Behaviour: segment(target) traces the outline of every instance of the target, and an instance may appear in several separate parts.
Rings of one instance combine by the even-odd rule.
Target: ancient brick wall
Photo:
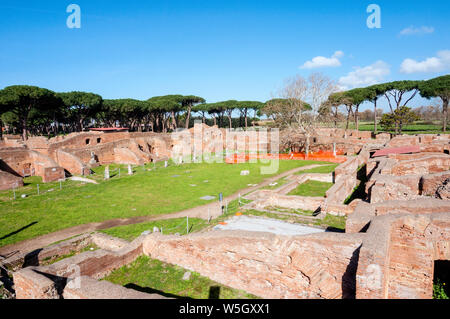
[[[64,172],[54,160],[38,152],[25,149],[15,149],[11,150],[0,150],[0,169],[13,174],[17,174],[21,176],[42,176],[44,184],[45,183],[65,178]]]
[[[154,258],[195,271],[225,285],[266,298],[354,298],[355,277],[358,249],[361,243],[363,234],[348,235],[344,234],[328,233],[300,236],[277,236],[273,234],[236,231],[222,231],[202,234],[194,234],[182,237],[153,234],[147,237],[144,242],[144,253]]]
[[[131,150],[127,148],[114,148],[114,163],[124,164],[141,165],[145,164],[145,160],[141,158],[135,153]]]
[[[450,170],[450,155],[445,154],[437,155],[425,155],[421,157],[413,160],[405,161],[401,161],[391,167],[390,174],[397,176],[410,175],[415,175],[419,174],[422,175],[441,172]]]
[[[375,219],[363,241],[362,247],[360,251],[357,274],[357,298],[420,299],[431,299],[433,294],[433,273],[434,261],[438,259],[450,260],[450,213],[427,215],[387,215]]]
[[[24,268],[13,273],[14,280],[17,299],[59,299],[63,294],[68,280],[86,276],[96,279],[100,279],[107,275],[113,270],[130,263],[143,253],[142,236],[126,246],[122,244],[120,240],[116,245],[119,250],[106,250],[102,249],[94,251],[88,251],[60,261],[48,266],[35,266]],[[74,298],[80,292],[79,299],[84,294],[95,299],[96,295],[94,292],[88,293],[81,288],[76,288],[71,289],[66,293]],[[114,244],[104,238],[100,237],[93,241],[100,244],[106,243],[107,248],[114,248]],[[97,296],[100,297],[105,295],[105,291],[97,291]]]
[[[7,172],[1,171],[0,172],[0,190],[6,190],[20,187],[24,185],[23,180],[22,178]]]
[[[86,175],[88,174],[88,170],[86,166],[79,158],[74,155],[67,152],[61,150],[57,150],[55,154],[56,160],[59,164],[61,166],[66,170],[72,174],[77,175]]]
[[[449,212],[450,210],[450,201],[446,201],[434,198],[417,198],[419,199],[407,200],[397,200],[385,201],[377,203],[371,203],[361,202],[357,204],[353,213],[348,216],[346,223],[346,233],[352,233],[359,232],[366,228],[375,217],[391,214],[431,214]]]

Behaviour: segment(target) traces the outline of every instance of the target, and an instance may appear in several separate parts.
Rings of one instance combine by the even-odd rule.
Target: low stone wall
[[[326,205],[343,204],[346,198],[351,195],[357,185],[356,176],[345,175],[345,176],[338,179],[335,183],[326,193],[326,202],[325,200]]]
[[[346,199],[352,194],[355,188],[358,184],[357,176],[359,168],[364,165],[368,163],[370,155],[368,148],[364,147],[361,151],[358,156],[352,158],[337,167],[334,173],[334,177],[335,183],[326,193],[326,197],[325,206],[331,205],[338,205],[343,204]]]
[[[438,187],[444,183],[446,179],[450,177],[450,156],[443,153],[421,153],[411,154],[392,154],[387,157],[379,158],[369,161],[369,165],[371,170],[370,179],[366,184],[366,189],[371,203],[376,203],[388,200],[408,200],[422,197],[423,196],[435,196]]]
[[[388,215],[379,217],[373,221],[363,242],[360,252],[356,280],[357,278],[356,298],[361,299],[399,299],[431,299],[433,295],[433,269],[435,260],[450,260],[450,213],[427,215]]]
[[[93,243],[93,236],[89,235],[81,235],[63,242],[30,252],[14,255],[9,258],[2,261],[1,265],[12,271],[17,271],[25,267],[34,266],[38,266],[48,260],[54,259],[74,252],[78,252]]]
[[[157,294],[150,294],[137,291],[132,289],[128,289],[118,285],[113,284],[107,281],[99,281],[87,276],[83,276],[73,280],[67,284],[63,292],[63,299],[115,299],[113,300],[121,299],[171,299]]]
[[[11,150],[0,149],[0,154],[1,162],[0,167],[1,169],[13,174],[17,174],[21,176],[41,176],[44,183],[60,180],[65,178],[64,172],[54,160],[43,154],[26,149],[19,148]]]
[[[395,200],[369,204],[370,203],[362,202],[358,203],[353,213],[348,216],[346,223],[346,233],[356,233],[362,231],[368,227],[368,226],[375,217],[390,214],[429,214],[450,212],[450,201],[431,198],[422,198],[407,201],[401,200]]]
[[[386,145],[386,147],[393,148],[399,147],[403,147],[407,145],[409,146],[414,145],[419,145],[420,143],[420,137],[416,136],[410,136],[407,135],[403,136],[397,136],[391,139]]]
[[[309,211],[315,211],[320,208],[324,201],[324,198],[320,197],[309,197],[290,195],[282,195],[274,191],[270,190],[259,190],[249,195],[246,195],[245,198],[248,199],[253,200],[253,202],[245,206],[249,209],[263,210],[267,207],[281,207],[291,209],[297,209]]]
[[[115,245],[122,248],[113,251],[101,249],[94,251],[88,251],[62,260],[51,265],[38,267],[34,266],[21,269],[13,274],[17,299],[60,299],[64,294],[67,283],[72,280],[76,280],[80,277],[86,276],[96,279],[102,278],[114,270],[132,262],[143,253],[143,237],[139,237],[133,242],[123,246],[120,239]],[[95,299],[104,297],[106,292],[98,289],[99,286],[93,284],[97,288],[88,292],[84,286],[69,286],[65,297],[81,298],[85,297]],[[127,292],[123,290],[124,288],[119,286],[113,289],[120,292],[118,296],[131,296],[134,292]],[[107,242],[107,245],[112,245],[111,239],[105,241],[104,235],[97,238],[97,243]],[[96,290],[99,295],[94,294]],[[113,294],[110,298],[114,298]]]
[[[181,237],[156,234],[149,235],[145,240],[143,250],[145,255],[195,271],[220,283],[237,289],[241,289],[264,298],[352,298],[355,294],[354,288],[355,284],[354,277],[356,271],[357,253],[362,241],[363,234],[345,234],[327,233],[299,236],[278,236],[268,233],[263,233],[236,231],[216,231],[203,234],[195,234]]]
[[[0,172],[0,190],[7,190],[20,187],[24,185],[23,180],[22,178],[7,172],[1,171]]]
[[[420,197],[420,191],[419,187],[422,176],[418,175],[400,176],[378,175],[370,184],[371,186],[367,190],[369,197],[371,203],[376,203],[385,201],[390,200],[407,200],[416,198]]]
[[[444,154],[439,155],[425,155],[420,158],[408,161],[402,161],[392,166],[390,170],[390,174],[397,176],[401,176],[414,174],[418,174],[422,175],[441,172],[450,170],[450,155]]]
[[[440,186],[448,179],[450,179],[450,172],[448,171],[444,172],[426,175],[421,177],[420,184],[419,188],[422,195],[429,196],[435,196],[438,188]]]

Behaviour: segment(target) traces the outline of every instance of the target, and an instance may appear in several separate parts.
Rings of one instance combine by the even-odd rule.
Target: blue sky
[[[0,88],[16,84],[38,85],[59,92],[77,90],[96,92],[106,98],[129,98],[146,99],[155,95],[176,94],[193,94],[202,96],[209,102],[231,99],[266,101],[282,86],[284,79],[299,74],[306,77],[313,72],[321,72],[334,79],[344,87],[351,87],[378,82],[405,79],[426,79],[450,73],[450,30],[448,19],[450,12],[450,1],[442,0],[413,1],[399,0],[354,1],[350,0],[282,1],[188,1],[144,1],[70,0],[39,1],[1,0],[0,5]],[[81,7],[81,29],[68,29],[66,7],[73,2]],[[371,2],[381,7],[381,29],[369,29],[365,23],[369,15],[365,10]],[[411,106],[430,103],[417,98]]]

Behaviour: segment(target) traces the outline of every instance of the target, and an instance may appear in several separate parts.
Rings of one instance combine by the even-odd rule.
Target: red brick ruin
[[[275,190],[259,190],[246,196],[253,200],[248,207],[260,210],[269,205],[318,211],[317,219],[329,215],[347,216],[346,233],[328,232],[297,236],[285,236],[262,232],[228,231],[199,232],[184,236],[166,235],[155,233],[141,236],[131,243],[97,233],[81,236],[41,250],[24,269],[25,254],[3,261],[14,271],[14,280],[17,298],[162,298],[162,296],[142,293],[99,280],[113,270],[129,263],[142,254],[192,270],[230,287],[244,290],[262,298],[351,298],[362,299],[409,298],[413,299],[432,298],[435,261],[450,261],[450,135],[395,136],[337,129],[319,129],[310,146],[311,151],[338,151],[347,160],[338,166],[332,176],[313,174],[290,176],[288,184]],[[38,175],[46,182],[63,179],[66,172],[76,175],[88,175],[92,166],[115,163],[140,164],[168,159],[176,149],[199,150],[192,139],[163,134],[118,132],[110,133],[94,133],[90,132],[49,139],[34,137],[24,143],[14,140],[5,140],[0,149],[0,190],[21,186],[23,176]],[[286,196],[288,192],[307,179],[315,179],[335,183],[324,198]],[[260,150],[262,137],[241,131],[232,138],[232,143],[219,143],[224,150]],[[225,142],[225,130],[201,125],[202,152],[217,151],[217,140]],[[84,252],[49,266],[41,266],[40,262],[49,256],[62,255],[69,249],[81,249],[94,241],[100,250]],[[358,186],[367,197],[343,204]],[[398,147],[418,146],[404,154]],[[265,149],[271,149],[270,137],[263,142]]]

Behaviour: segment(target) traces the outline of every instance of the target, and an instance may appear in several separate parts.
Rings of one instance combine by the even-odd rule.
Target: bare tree
[[[330,94],[336,90],[336,86],[334,82],[325,76],[319,73],[314,73],[307,80],[298,75],[286,80],[284,87],[278,92],[278,97],[267,102],[265,107],[262,110],[263,113],[272,118],[279,127],[284,130],[281,136],[281,143],[289,147],[294,146],[308,151],[310,137],[315,134],[315,130],[319,126],[320,116],[320,109]]]
[[[309,101],[311,105],[314,117],[318,116],[321,107],[331,94],[337,91],[338,87],[335,81],[332,80],[326,76],[321,73],[314,73],[309,76],[308,81],[308,96],[307,101]]]

